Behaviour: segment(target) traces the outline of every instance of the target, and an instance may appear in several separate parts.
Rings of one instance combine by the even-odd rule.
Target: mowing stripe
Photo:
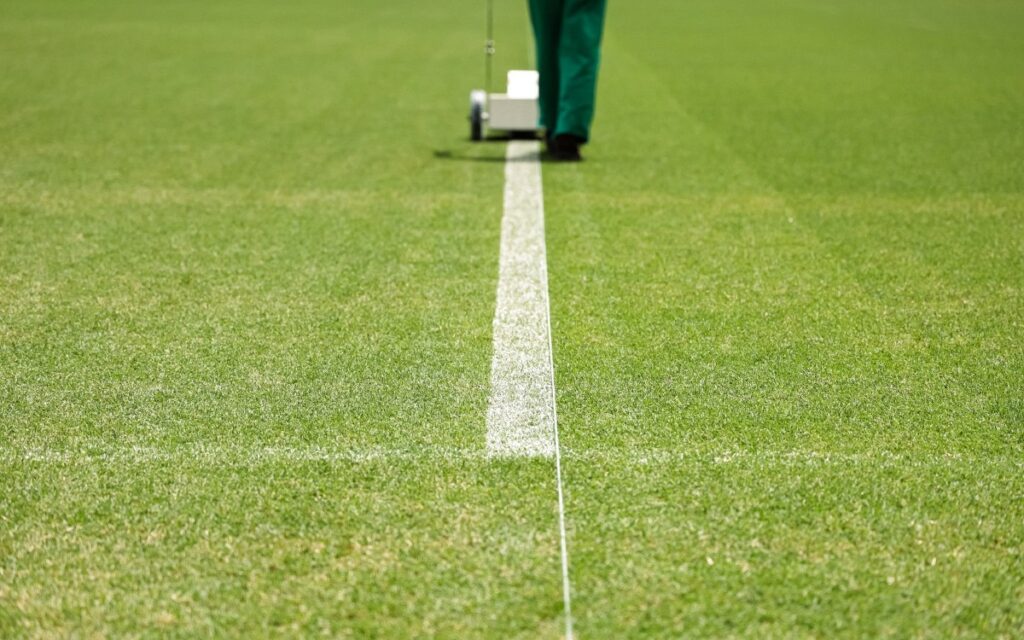
[[[509,141],[506,153],[504,207],[502,222],[496,311],[493,328],[494,349],[491,376],[491,393],[487,417],[487,452],[490,457],[554,457],[555,464],[565,626],[565,638],[572,640],[573,633],[565,514],[558,429],[547,271],[539,141]]]

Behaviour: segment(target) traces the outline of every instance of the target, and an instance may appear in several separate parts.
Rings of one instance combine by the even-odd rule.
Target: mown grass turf
[[[429,452],[407,457],[304,459],[277,451],[260,453],[251,448],[231,454],[187,451],[161,459],[136,455],[118,459],[98,459],[79,453],[69,459],[22,463],[5,460],[5,481],[18,490],[5,497],[5,547],[17,542],[5,562],[5,635],[38,634],[213,636],[320,635],[347,637],[432,635],[459,636],[556,636],[562,603],[556,590],[558,535],[552,527],[551,474],[546,463],[497,465],[482,458],[457,459]]]
[[[1021,457],[1024,452],[1024,416],[1021,412],[1024,243],[1021,41],[1012,34],[1024,23],[1024,13],[1009,3],[908,2],[654,3],[611,7],[600,118],[587,164],[545,167],[562,441],[573,454],[564,465],[572,520],[580,636],[668,635],[721,636],[1012,636],[1024,629]],[[592,462],[627,455],[630,463]]]
[[[556,637],[562,628],[553,472],[547,461],[489,462],[483,455],[504,145],[466,143],[465,94],[481,81],[482,14],[476,3],[154,3],[8,2],[0,14],[0,635],[268,635]],[[1024,626],[1022,342],[1024,254],[1022,8],[1003,2],[646,2],[611,5],[597,123],[583,166],[544,165],[548,243],[575,610],[580,637],[691,636],[1016,636]],[[524,8],[500,2],[499,74],[527,58]]]
[[[553,635],[561,611],[550,470],[546,464],[493,465],[482,458],[502,181],[501,164],[434,155],[461,143],[468,81],[481,75],[479,13],[404,5],[200,4],[20,3],[3,8],[2,137],[0,348],[0,474],[0,635],[251,635],[327,632],[333,635]],[[465,146],[471,156],[501,160],[502,146]]]

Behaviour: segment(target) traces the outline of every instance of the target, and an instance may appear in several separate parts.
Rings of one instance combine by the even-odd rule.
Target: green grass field
[[[550,460],[489,460],[484,447],[502,198],[504,144],[467,142],[466,97],[482,76],[483,2],[232,1],[10,0],[0,5],[0,637],[263,636],[557,638],[563,629],[554,475]],[[637,0],[610,3],[594,138],[581,165],[544,164],[547,241],[574,616],[578,637],[1021,637],[1024,621],[1024,4],[1006,0]],[[529,59],[525,3],[499,0],[499,63],[520,66]]]

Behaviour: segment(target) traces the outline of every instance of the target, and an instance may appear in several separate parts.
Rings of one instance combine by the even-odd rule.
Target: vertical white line
[[[552,372],[551,348],[547,324],[547,289],[541,176],[538,141],[510,141],[506,153],[505,184],[496,308],[493,326],[493,350],[490,399],[487,417],[487,452],[494,457],[551,457],[555,454],[552,436],[555,426],[550,383]]]
[[[557,493],[561,567],[566,639],[573,640],[573,630],[565,510],[557,416],[550,303],[548,283],[539,141],[510,141],[506,152],[506,175],[499,264],[499,277],[494,328],[494,351],[491,376],[491,393],[487,418],[487,452],[492,457],[554,457]]]
[[[557,410],[557,400],[554,371],[553,348],[553,334],[551,326],[550,298],[546,284],[548,280],[547,275],[546,244],[543,249],[544,289],[546,324],[548,339],[548,351],[549,359],[551,412],[553,417],[553,433],[558,509],[563,595],[565,620],[566,640],[573,640],[573,624],[571,610],[571,591],[569,575],[569,568],[562,475]],[[542,237],[544,232],[542,218]]]

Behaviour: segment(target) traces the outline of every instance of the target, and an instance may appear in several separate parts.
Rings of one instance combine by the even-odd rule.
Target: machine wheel
[[[479,141],[483,139],[484,103],[483,91],[472,91],[470,98],[470,112],[469,116],[470,124],[470,137],[472,141]]]
[[[472,141],[480,141],[483,137],[483,124],[482,109],[480,105],[475,104],[471,106],[470,121],[470,136]]]

